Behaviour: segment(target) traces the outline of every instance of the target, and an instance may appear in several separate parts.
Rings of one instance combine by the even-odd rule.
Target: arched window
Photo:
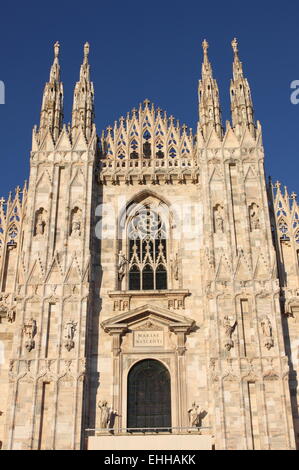
[[[128,247],[129,277],[129,290],[146,290],[167,289],[167,252],[166,227],[159,213],[151,208],[149,205],[145,205],[135,212],[128,225]]]

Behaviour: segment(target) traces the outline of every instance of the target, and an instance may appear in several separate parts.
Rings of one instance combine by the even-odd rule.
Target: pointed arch
[[[135,138],[131,139],[129,147],[130,157],[130,159],[138,159],[139,157],[139,145],[138,140],[134,137]]]
[[[117,159],[120,160],[124,160],[126,156],[126,152],[122,149],[124,148],[119,148],[117,152]]]
[[[11,223],[8,229],[8,243],[13,242],[15,242],[18,236],[18,228],[15,222],[14,222],[12,223]]]
[[[156,158],[163,159],[165,155],[164,150],[164,143],[161,137],[158,137],[155,142],[155,152]]]

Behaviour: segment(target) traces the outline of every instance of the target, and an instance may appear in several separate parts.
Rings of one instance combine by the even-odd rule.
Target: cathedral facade
[[[52,449],[121,448],[124,444],[143,448],[156,437],[163,448],[266,449],[295,449],[299,439],[298,399],[299,323],[299,211],[295,194],[265,179],[261,123],[255,121],[249,84],[244,75],[237,43],[233,40],[233,77],[230,84],[231,120],[222,125],[219,92],[208,56],[208,43],[203,41],[202,77],[199,82],[199,122],[195,132],[146,100],[98,136],[94,120],[94,89],[90,78],[89,45],[85,43],[79,81],[75,85],[71,125],[63,125],[63,87],[60,76],[59,43],[54,44],[54,61],[44,90],[39,127],[33,128],[29,183],[6,200],[0,199],[0,439],[3,449]]]

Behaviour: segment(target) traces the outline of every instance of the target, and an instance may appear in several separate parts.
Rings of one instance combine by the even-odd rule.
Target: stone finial
[[[58,58],[60,49],[60,45],[58,41],[56,41],[54,45],[54,57],[57,58]]]

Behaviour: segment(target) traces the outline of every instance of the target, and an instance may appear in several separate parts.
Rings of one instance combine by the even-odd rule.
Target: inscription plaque
[[[141,330],[139,331],[134,331],[134,346],[137,347],[148,346],[146,347],[163,346],[164,344],[164,338],[163,331],[157,331],[153,330],[151,331]]]

